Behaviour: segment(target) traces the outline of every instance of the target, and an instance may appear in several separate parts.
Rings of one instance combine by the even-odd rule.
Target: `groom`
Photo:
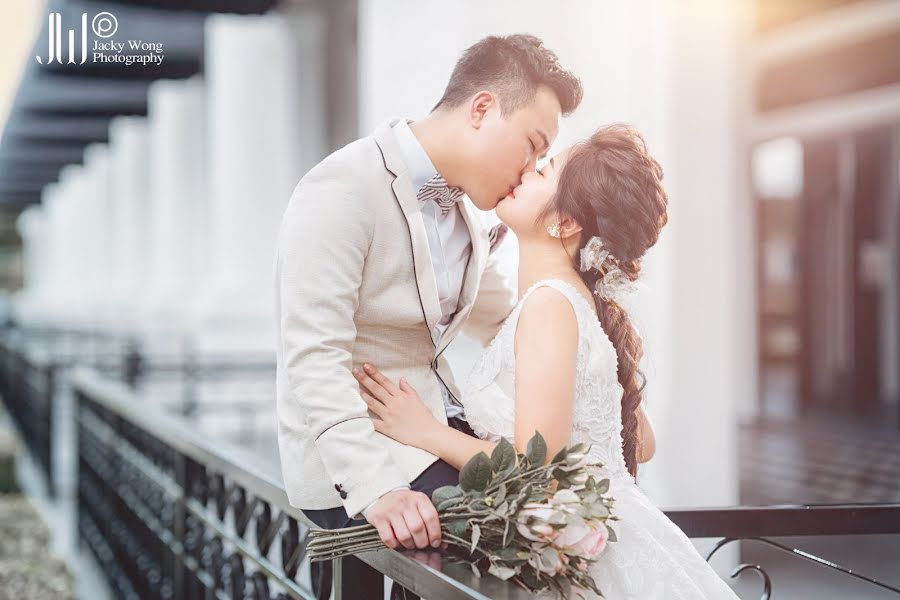
[[[440,544],[440,526],[429,494],[439,486],[458,483],[458,471],[425,451],[400,444],[375,432],[352,371],[370,361],[395,381],[404,375],[438,419],[472,435],[459,402],[460,393],[442,351],[462,330],[485,344],[491,340],[515,303],[516,291],[503,279],[492,251],[501,236],[485,227],[480,212],[492,210],[544,156],[557,133],[560,114],[570,114],[582,100],[581,84],[536,37],[527,34],[485,38],[466,50],[457,62],[441,99],[429,115],[417,123],[401,119],[383,123],[374,133],[335,152],[307,173],[296,187],[284,215],[277,242],[276,278],[278,435],[283,475],[289,501],[322,528],[338,528],[368,522],[374,525],[389,548],[423,548]],[[381,598],[382,578],[378,573],[353,557],[344,560],[344,593],[351,598]]]

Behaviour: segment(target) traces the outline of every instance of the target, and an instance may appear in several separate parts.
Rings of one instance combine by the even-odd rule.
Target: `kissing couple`
[[[300,180],[288,204],[278,236],[275,266],[278,436],[283,477],[290,502],[321,528],[338,528],[370,522],[390,549],[438,548],[442,542],[438,517],[429,497],[435,488],[458,483],[458,470],[479,451],[489,453],[502,436],[520,451],[537,430],[547,440],[548,456],[573,443],[591,444],[591,457],[603,464],[616,505],[618,541],[609,545],[592,568],[591,575],[609,599],[670,599],[737,598],[682,533],[642,492],[635,479],[639,464],[653,457],[654,433],[642,406],[641,340],[619,300],[639,278],[641,258],[656,242],[668,216],[661,169],[638,132],[623,125],[604,126],[544,161],[557,135],[561,117],[575,112],[582,100],[582,83],[533,35],[489,36],[463,51],[436,106],[422,120],[394,119],[327,157]],[[344,558],[344,592],[351,598],[383,598],[383,576],[357,559]],[[466,380],[456,382],[443,351],[462,332],[486,346]],[[496,250],[509,229],[518,239],[518,286],[512,288],[500,270]],[[493,210],[503,224],[488,229],[482,213]],[[408,593],[395,584],[393,597]]]

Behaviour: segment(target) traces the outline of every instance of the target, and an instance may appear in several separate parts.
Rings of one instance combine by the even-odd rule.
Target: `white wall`
[[[747,314],[737,304],[740,277],[752,269],[744,220],[739,219],[734,84],[737,30],[734,6],[714,0],[615,2],[611,0],[572,0],[562,3],[502,0],[488,3],[465,0],[450,5],[434,0],[361,0],[359,19],[360,119],[361,136],[373,130],[382,120],[393,116],[422,117],[436,104],[459,52],[485,35],[525,32],[540,36],[583,81],[586,96],[576,115],[564,120],[551,154],[585,136],[601,123],[624,120],[640,129],[664,170],[670,198],[670,224],[644,262],[644,289],[633,298],[634,319],[646,342],[649,409],[658,433],[659,451],[641,479],[648,491],[660,505],[723,505],[737,502],[736,426],[735,409],[741,395],[752,394],[755,367],[746,350],[753,328],[737,325]],[[473,344],[461,342],[450,349],[458,373],[464,374],[477,355]],[[503,256],[510,275],[515,278],[515,239],[507,238]]]

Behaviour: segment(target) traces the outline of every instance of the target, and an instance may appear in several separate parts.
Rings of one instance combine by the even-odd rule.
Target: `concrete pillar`
[[[146,211],[147,228],[145,235],[148,253],[145,258],[147,279],[141,303],[144,326],[151,330],[181,330],[187,325],[192,301],[196,294],[206,230],[202,221],[207,201],[205,162],[206,152],[205,99],[203,82],[198,77],[185,81],[159,80],[151,84],[148,101],[148,160],[145,166],[147,180]]]
[[[105,144],[91,144],[86,147],[84,154],[84,168],[82,175],[83,196],[79,199],[85,214],[81,220],[83,226],[78,232],[78,243],[84,250],[84,259],[81,265],[83,276],[81,282],[84,291],[83,324],[87,326],[106,326],[111,324],[113,304],[109,292],[109,288],[112,260],[111,210],[112,206],[109,184],[109,147]]]
[[[86,263],[89,262],[87,239],[94,233],[90,228],[92,221],[86,196],[85,167],[81,165],[68,165],[61,170],[58,190],[50,196],[47,206],[48,214],[47,236],[50,241],[49,272],[52,294],[52,318],[55,323],[71,325],[75,319],[82,318],[90,302]]]
[[[148,148],[146,119],[139,117],[123,117],[115,117],[110,123],[110,193],[113,200],[111,208],[112,262],[111,267],[110,292],[113,302],[118,308],[119,326],[126,330],[133,326],[136,319],[134,308],[147,288],[148,224],[147,196],[148,182]]]
[[[12,296],[12,306],[13,316],[21,322],[33,322],[39,320],[45,306],[47,286],[46,258],[47,254],[46,213],[42,205],[32,205],[22,211],[16,220],[16,228],[22,241],[23,288]],[[49,185],[42,192],[42,200],[46,201],[50,194]]]
[[[206,79],[208,91],[207,129],[209,201],[206,225],[210,235],[209,258],[204,288],[194,309],[198,344],[210,347],[270,351],[274,337],[271,295],[271,285],[274,251],[273,242],[287,200],[302,171],[300,160],[304,132],[298,126],[304,109],[298,87],[322,89],[318,81],[300,81],[297,48],[298,36],[283,15],[271,14],[259,16],[212,15],[206,25]]]

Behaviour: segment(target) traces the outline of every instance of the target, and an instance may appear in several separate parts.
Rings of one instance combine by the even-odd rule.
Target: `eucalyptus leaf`
[[[500,441],[494,449],[491,456],[492,467],[494,472],[499,474],[505,471],[511,466],[515,464],[516,458],[516,454],[515,449],[509,441],[502,437]]]
[[[449,522],[445,524],[447,531],[452,535],[456,537],[464,538],[466,534],[467,526],[467,521],[464,519],[458,519]]]
[[[481,536],[481,529],[478,524],[474,524],[472,528],[472,537],[471,541],[470,554],[473,554],[476,548]]]
[[[608,533],[608,541],[613,542],[617,542],[617,536],[615,532],[612,528],[607,525]]]
[[[583,443],[579,443],[574,445],[568,449],[569,453],[578,454],[587,454],[590,448],[588,444]]]
[[[565,462],[566,456],[571,449],[564,447],[560,449],[550,462],[553,463],[561,462]]]
[[[589,574],[585,573],[582,576],[582,580],[587,584],[588,588],[599,596],[604,597],[601,591],[594,580]]]
[[[450,498],[443,501],[436,505],[436,509],[438,513],[442,513],[450,508],[451,508],[460,504],[460,498]]]
[[[479,452],[466,463],[460,472],[460,485],[463,490],[467,491],[483,491],[490,480],[492,473],[492,464],[490,458],[483,452]]]
[[[543,588],[546,584],[541,581],[537,572],[531,565],[524,565],[520,575],[526,585],[533,590]]]
[[[507,491],[506,484],[504,483],[500,485],[500,486],[497,492],[494,497],[494,501],[498,504],[503,503],[506,497]]]
[[[492,564],[488,570],[489,573],[502,580],[506,580],[516,575],[516,569],[498,565]]]
[[[516,547],[512,546],[513,547],[503,547],[498,549],[492,553],[492,559],[501,561],[505,562],[512,561],[518,561],[518,557],[516,555],[518,551]]]
[[[548,578],[548,587],[552,590],[558,594],[558,597],[562,598],[566,597],[565,591],[562,585],[559,580],[555,577]]]
[[[526,455],[532,466],[539,466],[543,464],[546,458],[547,452],[547,445],[542,435],[536,431],[533,437],[529,441],[526,450]]]
[[[463,490],[458,485],[450,485],[437,488],[432,494],[432,501],[435,506],[443,503],[448,500],[462,497],[464,494]]]

